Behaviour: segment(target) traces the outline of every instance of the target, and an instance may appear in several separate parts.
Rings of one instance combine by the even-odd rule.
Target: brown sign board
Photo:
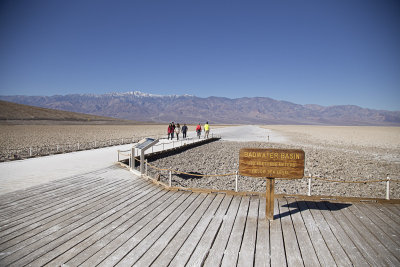
[[[297,149],[266,149],[244,148],[240,150],[239,157],[239,173],[244,176],[277,178],[296,179],[304,178],[304,170],[305,154],[303,150]]]

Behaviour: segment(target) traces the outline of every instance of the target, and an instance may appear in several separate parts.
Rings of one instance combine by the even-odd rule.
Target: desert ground
[[[358,181],[372,181],[385,179],[389,176],[393,180],[400,180],[400,127],[360,127],[312,126],[261,126],[269,130],[270,142],[265,136],[265,141],[251,142],[220,141],[211,143],[185,152],[181,154],[158,160],[153,163],[159,168],[171,168],[171,166],[182,172],[198,174],[229,174],[238,169],[239,159],[238,160],[239,150],[246,147],[261,148],[294,148],[303,149],[306,155],[305,170],[305,178],[298,180],[276,180],[276,193],[293,194],[307,194],[309,174],[313,177],[312,184],[312,194],[317,195],[385,198],[387,182],[357,183],[343,183]],[[235,176],[202,177],[177,174],[173,178],[173,186],[209,188],[231,190],[235,190]],[[248,191],[265,192],[265,183],[264,179],[239,176],[239,191]],[[400,198],[400,184],[393,181],[390,188],[390,198]],[[314,179],[319,178],[339,181],[341,182],[327,182]],[[167,182],[167,174],[160,176]]]
[[[1,150],[9,148],[19,148],[61,144],[82,142],[80,143],[113,139],[130,138],[145,136],[163,135],[167,126],[163,125],[0,125],[0,133],[1,137],[0,146]]]
[[[363,126],[324,126],[302,125],[269,125],[261,127],[280,132],[283,135],[288,137],[294,143],[307,143],[324,144],[336,146],[354,146],[354,148],[363,148],[367,147],[383,149],[400,149],[400,127],[385,127]]]
[[[299,148],[304,150],[306,154],[305,171],[305,178],[298,180],[276,180],[276,193],[299,194],[307,194],[308,176],[343,181],[367,181],[390,178],[394,180],[400,180],[400,127],[306,126],[269,125],[261,126],[267,132],[255,139],[245,139],[254,130],[254,126],[243,126],[235,128],[238,135],[235,139],[228,135],[224,138],[223,126],[217,126],[211,125],[211,132],[222,133],[223,140],[198,147],[170,157],[157,160],[151,163],[158,168],[171,168],[188,173],[205,174],[225,174],[235,172],[238,168],[238,157],[240,148],[248,147],[273,148]],[[165,137],[167,125],[0,125],[0,152],[4,154],[13,149],[22,149],[32,146],[45,146],[69,143],[86,142],[125,138],[138,139],[147,136]],[[384,198],[386,191],[386,182],[353,184],[349,183],[330,183],[313,179],[312,186],[312,194],[325,195]],[[173,186],[209,188],[224,190],[235,190],[235,175],[227,176],[203,177],[174,174],[173,179]],[[239,176],[239,191],[248,191],[265,192],[265,181],[262,179]],[[400,183],[391,182],[391,198],[400,198]],[[162,173],[161,178],[167,183],[167,173]],[[150,168],[151,175],[157,175],[158,171]],[[195,127],[191,125],[188,130],[193,131]]]

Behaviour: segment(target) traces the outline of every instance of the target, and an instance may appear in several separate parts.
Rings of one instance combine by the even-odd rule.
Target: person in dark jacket
[[[183,138],[186,138],[187,134],[188,127],[187,127],[185,123],[184,126],[183,125],[182,130]]]
[[[171,140],[174,138],[175,129],[176,127],[174,122],[171,123],[172,127]]]

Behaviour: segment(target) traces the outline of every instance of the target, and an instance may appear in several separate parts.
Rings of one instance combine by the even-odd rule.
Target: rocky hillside
[[[24,124],[37,123],[43,124],[58,123],[81,124],[81,123],[90,124],[133,124],[133,121],[129,121],[107,117],[78,113],[38,107],[8,102],[0,100],[0,123]]]
[[[40,96],[0,96],[0,99],[18,103],[42,107],[90,114],[132,120],[162,122],[176,121],[190,123],[195,123],[209,121],[213,123],[250,124],[311,124],[334,125],[400,125],[400,111],[388,111],[367,109],[351,105],[325,107],[318,105],[301,105],[285,101],[278,101],[267,97],[240,98],[234,99],[219,97],[202,98],[189,95],[170,95],[166,96],[146,94],[139,92],[129,92],[127,93],[115,93],[99,95],[78,94],[70,95]]]

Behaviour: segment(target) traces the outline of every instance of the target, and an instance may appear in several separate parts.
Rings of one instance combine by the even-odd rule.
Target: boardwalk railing
[[[101,140],[95,140],[87,142],[82,142],[59,144],[54,144],[39,146],[27,146],[19,148],[13,149],[2,149],[0,152],[0,162],[12,160],[15,160],[48,155],[66,153],[78,151],[94,149],[107,147],[119,145],[136,143],[144,137],[142,136],[137,136],[133,137]],[[156,138],[160,138],[160,136],[153,136]]]
[[[172,187],[172,180],[173,174],[182,174],[186,176],[199,177],[212,177],[235,176],[235,192],[238,192],[239,184],[239,179],[238,170],[233,170],[232,172],[221,174],[194,174],[197,172],[184,172],[170,168],[159,168],[152,164],[150,164],[146,159],[145,164],[145,175],[148,176],[148,169],[150,168],[159,172],[167,173],[168,183],[167,187]],[[312,179],[324,182],[331,183],[342,183],[357,184],[380,183],[384,183],[386,190],[386,195],[385,199],[390,200],[390,182],[400,183],[400,179],[393,179],[388,176],[384,179],[366,180],[337,180],[319,177],[320,176],[313,176],[310,174],[308,178],[308,190],[307,195],[310,196],[312,195]],[[120,161],[120,154],[126,157],[130,157],[130,149],[125,151],[118,151],[118,161]],[[159,181],[161,177],[150,177],[158,181]],[[140,161],[137,158],[133,157],[136,161]],[[132,165],[128,167],[133,168]]]

